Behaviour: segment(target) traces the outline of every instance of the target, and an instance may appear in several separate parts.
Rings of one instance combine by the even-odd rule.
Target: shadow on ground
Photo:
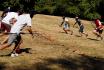
[[[0,62],[0,70],[5,70],[6,68],[6,63],[4,62]]]
[[[52,58],[42,59],[42,61],[37,63],[35,63],[29,67],[27,68],[23,67],[25,68],[22,67],[21,69],[21,66],[18,67],[14,70],[104,70],[104,59],[102,58],[93,57],[85,55],[80,55],[80,57],[70,58],[67,57],[54,59],[55,58]]]
[[[16,52],[20,54],[24,52],[27,53],[31,54],[30,50],[32,49],[30,48],[24,48],[20,49],[20,51]]]
[[[100,41],[100,40],[89,38],[87,38],[87,39],[95,41]]]
[[[33,54],[29,51],[31,51],[31,48],[23,48],[18,51],[15,51],[19,54],[20,54],[24,52],[26,53]],[[9,54],[4,54],[0,55],[0,57],[10,57],[12,52],[7,53]]]

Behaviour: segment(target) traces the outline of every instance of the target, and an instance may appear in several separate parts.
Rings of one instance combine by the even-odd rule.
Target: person
[[[74,25],[73,24],[73,28],[77,23],[79,27],[79,33],[81,37],[83,34],[84,34],[87,38],[88,34],[84,32],[84,26],[79,18],[80,17],[75,17],[75,21],[76,21]]]
[[[102,24],[99,19],[100,18],[98,18],[94,20],[94,22],[96,26],[94,30],[93,31],[94,34],[98,36],[96,37],[99,38],[100,36],[101,40],[103,39],[102,35],[103,29],[104,28]]]
[[[9,11],[10,13],[10,7],[9,7],[7,8],[3,11],[3,12],[1,16],[2,19],[6,16]]]
[[[68,17],[67,19],[64,15],[63,18],[63,20],[60,26],[61,26],[63,25],[63,29],[67,35],[69,30],[70,31],[72,36],[73,32],[74,31],[70,30],[70,25],[68,21]]]
[[[15,43],[15,46],[12,52],[13,54],[17,55],[16,50],[20,48],[20,46],[17,46],[21,44],[21,34],[22,28],[23,30],[26,25],[27,27],[27,29],[32,36],[33,37],[34,37],[31,27],[32,26],[31,21],[31,19],[30,14],[26,13],[24,13],[19,16],[18,17],[17,21],[12,27],[10,31],[9,35],[7,39],[7,42],[0,45],[0,50],[2,50],[9,47],[10,46],[14,43]],[[11,55],[12,57],[12,54]]]
[[[14,24],[16,22],[18,17],[21,13],[20,9],[18,12],[8,12],[7,15],[8,16],[6,16],[1,20],[0,27],[0,31],[1,33],[7,31],[5,32],[10,32],[10,31],[12,24]]]

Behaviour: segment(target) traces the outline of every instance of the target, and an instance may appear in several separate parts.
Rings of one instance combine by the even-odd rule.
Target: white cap
[[[65,17],[65,21],[68,21],[67,17],[66,19]]]

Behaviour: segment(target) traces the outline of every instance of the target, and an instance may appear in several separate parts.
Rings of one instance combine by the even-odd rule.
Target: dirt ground
[[[87,32],[89,34],[87,39],[85,36],[80,37],[78,32],[78,28],[77,25],[73,28],[72,26],[75,22],[74,18],[68,18],[71,25],[71,29],[74,31],[73,35],[70,35],[70,31],[69,34],[65,34],[62,28],[63,27],[59,27],[62,21],[62,17],[45,15],[40,14],[36,14],[32,20],[32,28],[34,32],[34,34],[36,30],[39,34],[39,35],[37,34],[36,33],[34,38],[31,38],[31,35],[27,34],[22,34],[23,42],[21,45],[22,54],[21,52],[18,57],[14,57],[14,58],[7,55],[9,53],[10,53],[13,48],[13,46],[10,47],[4,50],[0,51],[0,70],[104,70],[104,40],[99,40],[101,39],[96,40],[96,36],[94,34],[93,36],[92,30],[94,29],[91,25],[91,21],[81,20],[85,27],[85,32]],[[0,41],[1,41],[7,36],[2,36],[4,37],[0,37]],[[26,32],[28,31],[22,30]]]

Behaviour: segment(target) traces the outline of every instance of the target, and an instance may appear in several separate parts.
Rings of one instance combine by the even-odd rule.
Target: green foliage
[[[70,7],[72,6],[68,7],[66,11],[67,11],[67,14],[70,14],[75,16],[80,14],[80,9],[76,6],[74,6]]]
[[[2,0],[2,4],[0,1],[0,9],[4,9],[8,7],[9,6],[12,8],[16,10],[19,8],[21,8],[25,10],[36,10],[36,12],[41,13],[47,14],[58,15],[62,16],[63,15],[73,17],[71,16],[75,16],[77,15],[82,18],[93,19],[100,16],[101,15],[103,15],[104,17],[104,12],[103,14],[104,10],[103,11],[104,7],[104,0]]]
[[[60,5],[56,5],[54,12],[55,15],[65,15],[66,11],[66,6],[64,5],[58,4]]]
[[[88,13],[86,16],[87,19],[92,20],[98,18],[100,18],[100,15],[96,12],[92,12],[94,13]]]

